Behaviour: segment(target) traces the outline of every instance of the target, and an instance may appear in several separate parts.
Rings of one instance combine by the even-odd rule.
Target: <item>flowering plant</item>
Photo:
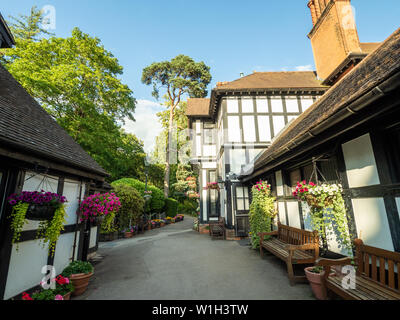
[[[43,290],[34,292],[31,297],[28,293],[24,292],[22,295],[22,300],[64,300],[63,296],[61,294],[57,294],[55,290],[54,290],[48,289],[50,290]]]
[[[56,285],[56,289],[54,290],[55,294],[63,296],[69,293],[74,291],[74,287],[72,283],[69,279],[68,277],[64,277],[61,275],[60,275],[55,278]]]
[[[35,191],[32,192],[28,191],[23,191],[18,194],[13,194],[8,197],[8,200],[11,206],[15,206],[19,203],[25,203],[41,205],[50,205],[58,207],[59,206],[67,201],[66,197],[55,193],[47,192],[41,189],[41,192]]]
[[[32,192],[28,191],[24,191],[19,194],[13,194],[8,197],[9,204],[13,207],[11,215],[11,228],[13,232],[12,244],[16,243],[16,250],[18,250],[18,242],[24,225],[27,221],[26,216],[28,212],[32,212],[31,206],[33,205],[41,207],[53,207],[54,214],[50,221],[46,220],[40,221],[36,238],[42,240],[43,248],[47,242],[49,245],[49,251],[51,255],[54,255],[55,245],[62,230],[64,230],[64,226],[66,214],[65,209],[66,197],[55,193],[47,192],[41,189],[41,192],[36,191]]]
[[[207,190],[211,189],[212,191],[212,189],[217,190],[219,190],[218,182],[209,182],[204,189]]]
[[[152,194],[152,191],[148,190],[150,191],[144,191],[144,194],[150,194],[148,195]]]
[[[118,197],[113,193],[108,193],[102,194],[98,193],[98,194],[91,195],[84,199],[80,205],[81,221],[87,220],[94,221],[96,217],[104,216],[104,219],[101,224],[101,233],[110,233],[116,231],[117,229],[114,223],[115,216],[121,207],[121,203]]]
[[[323,184],[318,186],[312,182],[306,183],[306,181],[298,182],[298,183],[293,195],[301,201],[307,202],[310,208],[310,213],[311,225],[313,229],[318,231],[325,243],[331,237],[335,237],[339,247],[347,250],[350,255],[352,247],[350,236],[348,231],[345,204],[342,195],[343,189],[341,184]]]
[[[271,185],[265,181],[259,180],[252,188],[252,201],[250,207],[249,217],[250,227],[249,237],[250,237],[253,249],[255,249],[259,246],[260,240],[259,233],[264,232],[271,232],[272,220],[276,215],[275,204],[275,197],[272,196],[271,191]]]
[[[200,195],[196,192],[192,190],[189,190],[186,194],[187,197],[191,199],[196,199],[200,198]]]
[[[81,221],[88,220],[94,221],[97,216],[106,216],[114,212],[118,212],[119,208],[120,208],[121,204],[118,197],[114,193],[110,193],[102,194],[98,193],[98,194],[91,195],[85,198],[82,202],[80,206],[80,213],[82,214]]]

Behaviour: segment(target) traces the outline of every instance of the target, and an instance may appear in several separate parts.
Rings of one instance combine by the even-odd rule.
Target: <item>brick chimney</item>
[[[311,16],[313,24],[313,28],[308,36],[311,41],[318,77],[328,84],[333,84],[339,77],[336,73],[341,72],[342,75],[345,70],[337,70],[348,67],[347,60],[358,55],[362,55],[361,49],[350,0],[309,0],[308,5],[311,12]]]

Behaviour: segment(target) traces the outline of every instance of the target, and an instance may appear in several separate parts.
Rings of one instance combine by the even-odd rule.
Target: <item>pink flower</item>
[[[60,295],[56,295],[55,298],[55,300],[64,300],[63,296]]]

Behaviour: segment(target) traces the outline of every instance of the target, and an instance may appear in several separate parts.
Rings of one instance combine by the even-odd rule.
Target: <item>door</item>
[[[249,197],[249,190],[247,186],[238,185],[234,185],[234,199],[233,204],[234,202],[235,217],[236,235],[240,237],[243,236],[247,236],[249,232],[249,208],[250,204]]]
[[[219,190],[215,189],[209,189],[207,192],[208,202],[207,200],[208,206],[208,212],[209,218],[217,218],[220,216],[219,203]],[[217,175],[216,170],[209,170],[208,173],[208,181],[211,182],[216,182],[217,180]]]

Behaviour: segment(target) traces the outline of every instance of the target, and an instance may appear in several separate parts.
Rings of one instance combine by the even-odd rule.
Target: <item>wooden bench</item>
[[[219,217],[218,221],[210,221],[209,224],[209,233],[212,239],[220,239],[224,240],[225,238],[225,220],[223,217]]]
[[[282,260],[286,262],[287,266],[288,276],[290,281],[290,285],[293,286],[296,281],[306,281],[306,276],[294,276],[293,264],[314,264],[319,255],[319,236],[317,231],[311,232],[309,231],[283,225],[278,222],[278,230],[271,232],[259,233],[260,239],[260,253],[263,257],[263,249],[267,250]],[[273,236],[272,239],[264,240],[265,236]]]
[[[330,259],[319,259],[316,264],[325,268],[324,283],[327,289],[335,293],[344,299],[349,300],[400,300],[400,279],[399,275],[400,267],[400,253],[385,250],[369,246],[363,244],[362,240],[356,239],[354,242],[356,255],[354,259],[356,266],[356,271],[354,279],[351,279],[345,271],[342,272],[342,267],[352,263],[352,258],[346,258],[334,260]],[[345,289],[342,285],[342,280],[344,280],[350,288]]]

